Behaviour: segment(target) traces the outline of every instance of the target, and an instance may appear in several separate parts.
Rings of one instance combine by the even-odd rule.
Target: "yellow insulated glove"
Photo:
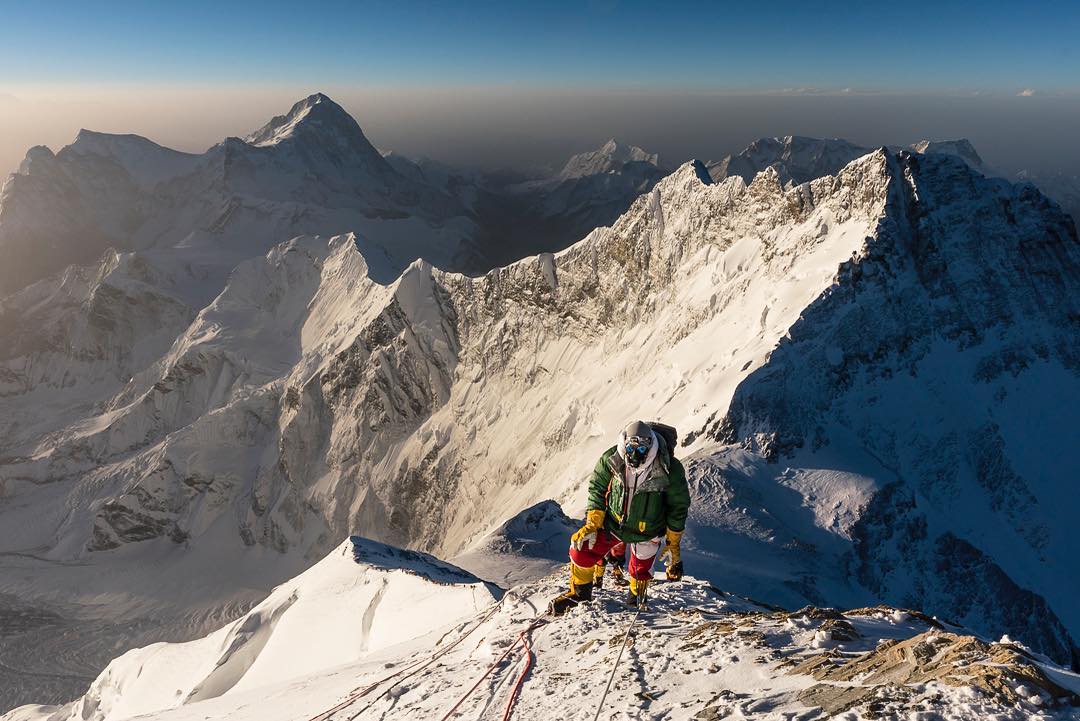
[[[680,547],[683,531],[675,531],[668,529],[666,533],[666,539],[667,543],[660,560],[665,561],[666,569],[666,574],[669,580],[676,581],[681,580],[683,573],[683,567],[681,561],[681,551]]]
[[[592,548],[596,540],[596,535],[603,527],[605,516],[605,511],[601,510],[588,510],[585,525],[571,536],[571,545],[577,550],[581,550],[586,547]]]

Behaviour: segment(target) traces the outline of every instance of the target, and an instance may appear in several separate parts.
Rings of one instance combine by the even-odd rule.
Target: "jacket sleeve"
[[[605,452],[598,461],[590,475],[587,510],[607,510],[607,501],[606,496],[611,472],[607,462],[610,454]]]
[[[676,459],[672,459],[670,467],[670,482],[666,492],[667,506],[667,513],[666,522],[667,528],[673,531],[684,531],[690,503],[690,494],[683,465]]]

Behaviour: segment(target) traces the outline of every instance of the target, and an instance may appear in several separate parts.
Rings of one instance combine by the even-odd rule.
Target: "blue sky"
[[[1012,93],[1027,87],[1053,93],[1080,91],[1080,3],[1076,2],[789,2],[782,1],[749,3],[577,2],[256,2],[35,2],[0,2],[0,90],[4,85],[137,83],[440,86],[525,84],[534,87],[711,89],[749,91],[800,88],[924,91],[977,90]]]
[[[616,2],[386,2],[131,0],[0,0],[0,177],[14,169],[32,144],[61,148],[83,127],[106,132],[136,133],[182,150],[201,151],[229,135],[245,135],[311,92],[325,91],[345,106],[379,148],[461,164],[530,166],[560,164],[568,154],[600,146],[609,136],[640,145],[672,162],[723,157],[762,136],[797,134],[846,138],[865,145],[967,137],[998,168],[1076,173],[1080,166],[1080,2],[837,2],[818,0],[729,3]]]

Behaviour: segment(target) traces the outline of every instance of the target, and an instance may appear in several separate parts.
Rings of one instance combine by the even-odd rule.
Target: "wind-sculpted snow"
[[[204,638],[181,644],[161,643],[130,651],[116,659],[96,678],[85,695],[76,702],[49,715],[57,721],[62,718],[100,721],[125,718],[236,694],[364,660],[387,648],[422,638],[493,603],[500,594],[467,573],[420,553],[397,549],[355,537],[301,575],[275,588],[266,600],[235,621]]]

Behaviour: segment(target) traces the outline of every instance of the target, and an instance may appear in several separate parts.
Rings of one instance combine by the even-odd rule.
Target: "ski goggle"
[[[637,454],[643,456],[647,454],[649,450],[649,445],[629,443],[625,446],[625,450],[628,455]]]

